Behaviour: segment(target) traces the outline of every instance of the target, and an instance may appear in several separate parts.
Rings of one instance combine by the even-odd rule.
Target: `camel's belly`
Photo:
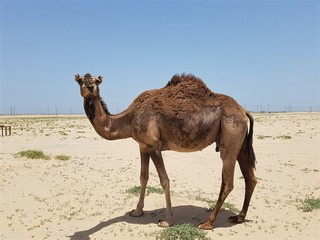
[[[215,141],[211,141],[208,143],[199,143],[198,145],[194,145],[187,147],[188,146],[183,146],[176,144],[172,142],[168,142],[166,147],[167,148],[162,150],[170,150],[180,152],[191,152],[200,151],[212,144]]]
[[[165,137],[162,139],[162,146],[163,150],[171,150],[179,152],[189,152],[200,151],[207,147],[213,143],[217,140],[217,136],[219,132],[219,127],[218,127],[214,125],[210,127],[212,128],[205,130],[207,131],[199,132],[195,132],[188,134],[189,133],[178,132],[174,132],[168,137],[169,138]]]
[[[217,112],[211,111],[207,111],[199,114],[195,114],[190,116],[184,120],[176,121],[172,121],[171,123],[167,123],[164,131],[161,132],[162,134],[161,138],[163,146],[163,150],[171,150],[181,152],[187,152],[200,151],[215,142],[218,134],[220,131],[220,121]]]

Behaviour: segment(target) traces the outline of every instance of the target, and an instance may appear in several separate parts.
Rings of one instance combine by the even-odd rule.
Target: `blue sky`
[[[79,87],[73,79],[75,73],[82,75],[88,72],[94,75],[104,75],[104,81],[101,85],[101,93],[111,112],[115,113],[124,110],[138,94],[147,89],[163,87],[174,73],[192,73],[203,79],[213,91],[230,95],[249,110],[255,110],[260,106],[265,109],[267,105],[277,110],[283,110],[285,106],[292,106],[295,111],[312,105],[315,110],[320,103],[320,1],[304,0],[298,1],[254,0],[170,1],[129,1],[21,0],[0,0],[0,47],[0,114],[10,113],[12,106],[17,113],[54,113],[56,109],[60,113],[83,113],[83,102],[79,92]]]

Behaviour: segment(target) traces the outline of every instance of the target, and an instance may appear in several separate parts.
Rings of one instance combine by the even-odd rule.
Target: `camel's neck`
[[[111,140],[122,139],[131,137],[131,121],[132,117],[131,111],[127,110],[117,115],[111,115],[108,110],[106,106],[100,97],[89,97],[84,100],[84,108],[87,116],[97,133],[102,137],[106,139]]]

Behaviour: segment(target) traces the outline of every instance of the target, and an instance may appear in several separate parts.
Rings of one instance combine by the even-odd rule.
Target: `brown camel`
[[[165,218],[157,224],[162,227],[172,226],[173,222],[170,196],[169,181],[165,168],[161,152],[165,150],[172,150],[182,152],[200,151],[216,141],[216,151],[220,151],[220,156],[223,163],[221,188],[218,200],[214,209],[207,220],[198,226],[202,229],[213,229],[213,224],[224,201],[233,188],[235,162],[238,160],[245,182],[245,196],[242,210],[239,215],[230,217],[229,222],[240,223],[244,222],[252,194],[256,184],[256,179],[254,174],[255,164],[255,156],[252,145],[253,129],[253,117],[232,98],[225,95],[214,93],[206,86],[202,80],[190,74],[174,75],[164,88],[142,92],[124,112],[114,115],[110,114],[99,93],[99,85],[102,81],[102,76],[95,77],[88,73],[83,76],[75,75],[75,80],[79,83],[81,94],[84,99],[84,108],[87,116],[97,133],[102,137],[109,140],[122,139],[131,137],[138,142],[140,148],[141,166],[140,180],[141,188],[139,200],[136,208],[130,212],[131,216],[138,217],[143,215],[144,200],[146,187],[149,176],[149,159],[151,158],[157,170],[161,185],[165,193],[166,205],[166,211]],[[248,132],[248,118],[250,123],[250,127]]]

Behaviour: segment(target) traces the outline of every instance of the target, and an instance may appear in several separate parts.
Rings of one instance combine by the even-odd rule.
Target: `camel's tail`
[[[249,112],[246,112],[247,117],[248,117],[250,122],[249,131],[246,137],[246,141],[244,145],[245,147],[245,151],[248,157],[248,162],[251,167],[255,169],[256,159],[254,151],[252,144],[253,144],[253,130],[254,120],[252,116]]]

